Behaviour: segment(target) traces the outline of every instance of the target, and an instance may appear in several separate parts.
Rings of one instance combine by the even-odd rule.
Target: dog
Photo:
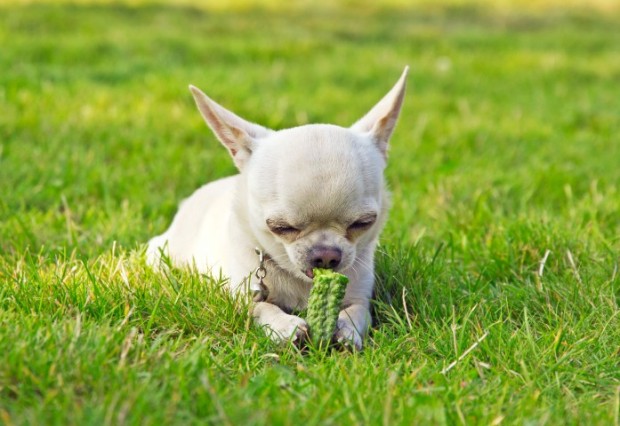
[[[190,85],[195,102],[206,123],[229,152],[240,173],[204,185],[182,202],[169,228],[149,241],[147,251],[148,263],[160,267],[162,255],[167,256],[174,266],[195,266],[200,273],[221,274],[227,278],[231,291],[255,291],[258,296],[252,308],[252,314],[257,324],[265,327],[275,341],[303,342],[308,334],[307,321],[291,313],[306,307],[312,283],[313,268],[328,268],[348,276],[349,280],[333,340],[361,351],[363,338],[370,324],[369,306],[374,286],[374,255],[380,232],[388,216],[389,196],[383,174],[387,159],[388,144],[402,107],[408,70],[407,66],[397,83],[367,114],[349,128],[328,124],[312,124],[275,131],[247,121],[213,101],[197,88]]]

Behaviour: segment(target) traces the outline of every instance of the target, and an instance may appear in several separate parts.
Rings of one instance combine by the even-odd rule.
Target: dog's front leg
[[[367,300],[361,300],[350,305],[339,313],[337,324],[337,329],[334,335],[334,340],[341,344],[350,345],[358,351],[362,349],[362,337],[366,332],[369,326],[370,320],[370,315]]]
[[[363,266],[373,264],[373,255],[371,250],[364,256],[360,256],[357,263],[354,266],[347,274],[350,280],[342,304],[345,308],[340,311],[338,318],[336,331],[333,338],[334,341],[340,344],[349,345],[358,351],[362,349],[363,336],[366,334],[371,322],[369,309],[372,292],[374,285],[374,269]]]
[[[289,341],[300,344],[307,338],[308,332],[308,326],[305,320],[297,316],[287,314],[280,308],[272,303],[264,302],[257,302],[254,307],[253,312],[253,316],[257,324],[261,326],[265,326],[272,339],[278,342]]]

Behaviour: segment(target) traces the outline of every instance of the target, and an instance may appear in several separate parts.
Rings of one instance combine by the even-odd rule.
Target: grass
[[[620,166],[620,108],[619,11],[551,7],[490,9],[459,3],[353,7],[344,3],[310,8],[306,3],[284,9],[250,6],[212,9],[180,3],[56,3],[12,4],[0,4],[0,386],[0,423],[9,424],[446,424],[619,424],[620,406]],[[403,115],[393,139],[387,176],[393,192],[393,207],[378,256],[375,324],[364,351],[356,354],[277,347],[250,323],[245,300],[235,300],[222,289],[220,279],[182,270],[159,276],[145,267],[139,253],[141,243],[166,228],[180,200],[206,181],[234,173],[232,162],[203,124],[186,88],[191,82],[245,118],[276,128],[312,122],[352,123],[377,101],[397,78],[406,63],[412,67]]]

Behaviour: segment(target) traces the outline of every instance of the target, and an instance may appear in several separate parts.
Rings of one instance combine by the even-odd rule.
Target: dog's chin
[[[310,283],[313,281],[314,276],[313,269],[311,268],[299,266],[293,264],[289,266],[291,267],[285,268],[293,275],[298,278],[299,278],[305,282]]]
[[[309,268],[305,269],[301,268],[299,269],[298,270],[298,276],[307,282],[312,282],[314,275],[312,268]]]
[[[283,260],[280,257],[281,260],[277,262],[274,262],[277,266],[280,269],[287,272],[293,276],[307,283],[311,283],[313,278],[313,273],[311,268],[305,268],[305,270],[303,266],[298,266],[297,263],[290,260],[287,255]]]

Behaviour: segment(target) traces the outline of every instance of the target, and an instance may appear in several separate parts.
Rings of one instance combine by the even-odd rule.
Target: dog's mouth
[[[304,271],[303,269],[302,272],[302,273],[312,280],[314,279],[314,275],[313,268],[309,268]]]

